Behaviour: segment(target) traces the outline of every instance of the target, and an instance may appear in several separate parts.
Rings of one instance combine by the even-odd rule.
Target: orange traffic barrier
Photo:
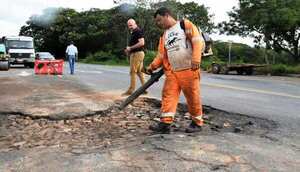
[[[62,75],[63,73],[63,67],[64,61],[62,60],[35,60],[35,64],[34,68],[35,74],[45,74]]]

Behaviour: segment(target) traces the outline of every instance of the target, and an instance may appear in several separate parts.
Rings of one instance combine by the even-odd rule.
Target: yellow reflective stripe
[[[192,31],[192,29],[185,29],[185,33],[188,34],[190,34]]]
[[[204,125],[204,120],[202,119],[202,115],[198,115],[200,116],[192,117],[192,119],[197,125],[202,126]]]
[[[199,120],[203,120],[202,115],[200,115],[192,118]]]
[[[173,112],[165,112],[167,113],[162,113],[161,116],[162,118],[167,117],[172,117],[172,119],[175,115],[175,113]]]
[[[194,42],[203,41],[203,40],[202,36],[194,36],[196,37],[192,37],[192,42]]]

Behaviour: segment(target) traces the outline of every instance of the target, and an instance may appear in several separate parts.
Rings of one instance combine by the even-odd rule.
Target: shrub
[[[279,75],[296,74],[300,74],[300,64],[295,66],[290,66],[283,64],[275,64],[277,65],[272,65],[268,67],[258,68],[256,69],[257,73],[262,74],[269,74],[269,73],[273,75],[277,75],[281,76]]]
[[[152,62],[156,55],[156,51],[152,51],[149,50],[145,51],[144,65],[147,66]]]
[[[99,51],[93,54],[90,54],[86,57],[85,62],[103,62],[111,60],[116,59],[116,56],[110,52]]]
[[[84,63],[100,64],[111,65],[127,65],[130,63],[125,59],[127,58],[119,58],[114,54],[111,52],[97,51],[99,52],[97,52],[93,54],[89,54],[85,59],[81,60]]]

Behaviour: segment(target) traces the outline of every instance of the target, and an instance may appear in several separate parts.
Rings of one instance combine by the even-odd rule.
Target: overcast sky
[[[0,13],[0,36],[9,35],[18,35],[20,27],[28,20],[31,15],[36,14],[41,14],[43,9],[50,7],[66,7],[75,9],[79,11],[87,10],[91,8],[95,8],[106,9],[110,8],[114,6],[113,0],[1,0]],[[226,20],[228,20],[227,13],[229,11],[231,11],[232,7],[238,5],[238,0],[228,0],[221,2],[221,0],[193,0],[199,4],[203,4],[207,7],[209,7],[209,13],[214,15],[213,20],[216,23]],[[235,42],[247,43],[245,44],[254,45],[250,39],[243,39],[237,36],[230,36],[213,34],[212,36],[214,40],[221,40],[225,41],[232,40]],[[192,0],[179,0],[182,2],[187,2]]]

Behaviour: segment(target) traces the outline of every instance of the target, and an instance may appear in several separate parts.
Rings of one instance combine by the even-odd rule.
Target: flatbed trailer
[[[236,71],[238,75],[242,75],[244,74],[248,75],[252,75],[254,71],[255,68],[261,67],[265,67],[267,65],[257,64],[224,64],[212,63],[212,73],[217,74],[222,73],[227,74],[231,71]]]

